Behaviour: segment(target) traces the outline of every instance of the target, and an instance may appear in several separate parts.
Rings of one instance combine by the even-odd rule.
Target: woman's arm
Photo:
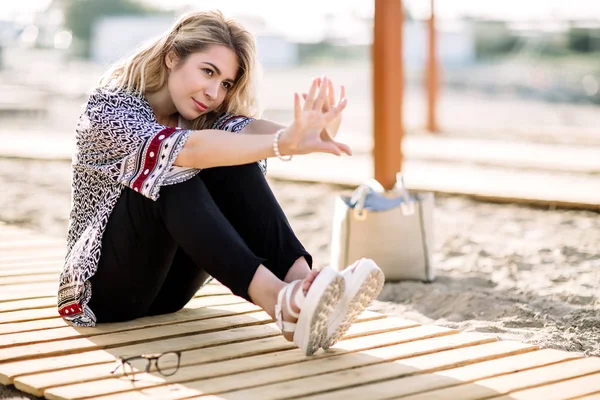
[[[241,165],[250,163],[274,156],[273,143],[275,131],[272,130],[270,135],[263,135],[247,134],[244,127],[241,134],[219,130],[205,130],[193,131],[190,135],[175,161],[174,165],[185,167],[200,168],[198,169],[222,166]],[[290,154],[283,134],[279,142],[279,150],[282,155]]]
[[[244,134],[261,135],[268,134],[272,134],[278,130],[285,127],[285,126],[275,122],[267,120],[262,119],[258,119],[251,122],[239,132]],[[341,121],[340,117],[340,122],[334,121],[334,124],[331,124],[327,127],[321,131],[321,136],[322,140],[333,140],[332,138],[336,136]]]
[[[285,127],[284,125],[271,121],[263,119],[256,119],[250,123],[240,131],[243,134],[274,134],[278,130]]]

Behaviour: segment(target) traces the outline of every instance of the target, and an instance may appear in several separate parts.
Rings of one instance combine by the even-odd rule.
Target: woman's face
[[[170,71],[168,79],[168,89],[172,100],[179,114],[187,120],[193,120],[201,115],[214,110],[220,106],[224,100],[228,91],[232,89],[238,72],[238,61],[234,52],[229,48],[218,45],[212,45],[204,51],[191,54],[182,64],[178,64],[178,59],[172,54],[166,56],[166,63]]]

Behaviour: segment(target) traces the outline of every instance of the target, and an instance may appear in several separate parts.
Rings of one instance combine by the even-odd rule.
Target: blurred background
[[[128,54],[135,46],[168,28],[176,16],[185,11],[217,8],[240,21],[256,36],[260,60],[264,68],[262,99],[265,118],[289,122],[293,90],[303,90],[312,77],[324,74],[347,86],[350,102],[343,130],[359,142],[371,140],[372,126],[370,51],[373,33],[373,2],[364,0],[328,1],[306,0],[300,3],[224,0],[179,0],[166,2],[157,0],[22,0],[0,3],[0,118],[3,128],[43,130],[46,135],[71,135],[82,101],[107,65]],[[600,144],[600,3],[593,0],[545,0],[486,2],[472,0],[436,1],[438,52],[441,67],[438,112],[439,130],[450,135],[557,143]],[[408,134],[421,131],[425,127],[426,105],[424,81],[427,47],[427,19],[430,14],[429,0],[405,0],[404,57],[406,84],[404,107],[405,126]]]

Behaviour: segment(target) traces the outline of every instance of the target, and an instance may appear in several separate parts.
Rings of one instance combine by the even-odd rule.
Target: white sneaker
[[[276,324],[282,332],[293,332],[293,342],[308,356],[314,354],[320,347],[325,337],[330,317],[344,296],[345,281],[339,272],[330,267],[326,267],[320,271],[312,283],[306,295],[304,295],[300,280],[293,281],[284,287],[278,294],[275,309]],[[296,322],[283,321],[283,310],[284,306],[292,318],[297,318]],[[300,312],[296,313],[292,307],[291,297],[295,286],[299,286],[294,296],[294,301]]]
[[[324,349],[328,349],[343,337],[357,317],[371,304],[379,294],[383,288],[385,279],[382,271],[373,260],[364,258],[345,269],[341,273],[345,281],[345,291],[342,299],[331,315],[328,325],[328,330],[324,340],[320,346]]]

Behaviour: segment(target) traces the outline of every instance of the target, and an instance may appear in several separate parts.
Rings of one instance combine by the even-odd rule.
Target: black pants
[[[109,219],[103,236],[101,256],[96,274],[91,278],[92,296],[89,304],[99,322],[117,322],[145,316],[175,312],[183,307],[211,275],[235,293],[249,301],[248,287],[258,267],[261,263],[282,281],[297,258],[304,257],[312,268],[312,259],[295,235],[258,165],[254,163],[248,165],[205,169],[193,178],[179,184],[162,187],[159,199],[155,202],[130,189],[124,190]]]

